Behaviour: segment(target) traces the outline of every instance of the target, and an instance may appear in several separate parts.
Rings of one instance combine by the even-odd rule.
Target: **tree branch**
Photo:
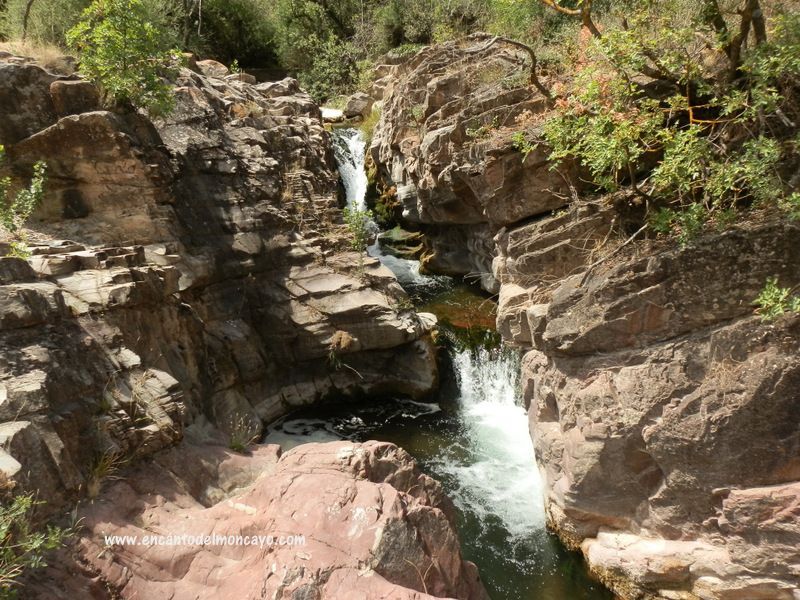
[[[486,51],[499,41],[526,51],[530,57],[532,62],[530,72],[530,83],[547,99],[548,103],[552,103],[553,97],[550,91],[541,81],[538,77],[537,70],[538,62],[534,49],[523,43],[510,39],[498,36],[495,36],[480,48],[469,51],[469,53],[478,53]]]
[[[563,14],[570,16],[575,16],[580,17],[583,25],[596,37],[601,37],[601,34],[594,23],[591,17],[592,6],[593,0],[581,0],[580,4],[580,8],[572,9],[561,6],[558,0],[539,0],[545,5]]]

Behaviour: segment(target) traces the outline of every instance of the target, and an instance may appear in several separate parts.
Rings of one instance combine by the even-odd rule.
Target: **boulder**
[[[4,115],[0,121],[0,145],[14,144],[55,123],[57,119],[57,113],[50,92],[50,85],[59,78],[34,64],[9,62],[10,58],[0,59],[0,114]]]
[[[245,598],[383,598],[423,600],[444,597],[471,600],[487,600],[475,566],[463,560],[454,523],[454,510],[438,483],[420,472],[409,454],[391,444],[338,442],[302,445],[280,456],[276,446],[259,447],[245,458],[218,446],[186,446],[160,456],[151,467],[138,469],[113,485],[90,507],[81,512],[84,533],[75,545],[79,568],[67,552],[26,590],[27,597],[54,600],[71,598],[74,590],[92,586],[89,571],[107,585],[96,597],[196,599],[228,597]],[[106,536],[137,536],[138,541],[155,534],[175,540],[169,544],[137,545],[121,542],[109,546]],[[199,465],[195,471],[184,469],[187,463]]]
[[[50,86],[50,93],[52,97],[54,108],[59,117],[94,111],[100,107],[100,100],[97,88],[90,82],[79,80],[56,80]]]
[[[346,99],[344,113],[345,118],[364,118],[369,115],[373,107],[374,101],[369,95],[363,92],[358,92]]]
[[[231,74],[228,67],[221,63],[215,60],[207,59],[208,60],[196,61],[197,67],[204,76],[211,78],[224,78]]]
[[[257,82],[256,77],[247,73],[243,72],[238,72],[226,76],[225,79],[228,81],[236,81],[246,83],[250,85],[255,85]]]

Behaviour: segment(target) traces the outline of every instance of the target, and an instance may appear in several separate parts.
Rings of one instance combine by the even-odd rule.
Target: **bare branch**
[[[498,42],[504,43],[523,50],[527,52],[531,59],[530,77],[529,82],[552,104],[553,97],[550,91],[541,81],[538,77],[537,71],[538,61],[534,50],[530,46],[514,40],[498,36],[494,36],[484,45],[474,50],[469,53],[478,53],[486,51]]]
[[[580,4],[580,8],[573,9],[561,6],[558,0],[539,0],[545,5],[565,15],[580,17],[583,25],[596,37],[601,37],[601,34],[594,23],[591,17],[592,6],[593,0],[582,0]]]
[[[563,7],[555,0],[541,0],[541,2],[553,9],[563,14],[571,16],[581,16],[581,9],[571,9]]]

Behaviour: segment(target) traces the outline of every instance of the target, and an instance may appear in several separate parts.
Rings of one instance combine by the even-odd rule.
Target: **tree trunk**
[[[26,41],[27,35],[28,25],[32,6],[35,0],[27,0],[27,1],[23,17],[22,34],[22,42]]]

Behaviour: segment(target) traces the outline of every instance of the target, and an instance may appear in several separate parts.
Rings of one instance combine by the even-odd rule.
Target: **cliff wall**
[[[571,547],[581,549],[594,572],[624,598],[792,600],[800,596],[800,399],[799,318],[790,314],[767,324],[754,314],[753,302],[771,276],[790,286],[800,283],[800,226],[781,215],[759,213],[726,231],[707,234],[685,246],[658,239],[629,239],[642,226],[643,208],[625,193],[593,197],[580,188],[580,174],[571,164],[552,169],[543,143],[525,157],[514,140],[514,132],[525,131],[529,140],[539,138],[548,106],[528,82],[524,51],[488,36],[476,35],[464,40],[425,48],[403,64],[380,67],[375,92],[384,105],[371,150],[387,189],[395,186],[407,226],[419,228],[426,236],[428,269],[479,275],[485,288],[499,293],[497,326],[506,341],[524,352],[522,378],[538,465],[546,483],[549,526]]]

